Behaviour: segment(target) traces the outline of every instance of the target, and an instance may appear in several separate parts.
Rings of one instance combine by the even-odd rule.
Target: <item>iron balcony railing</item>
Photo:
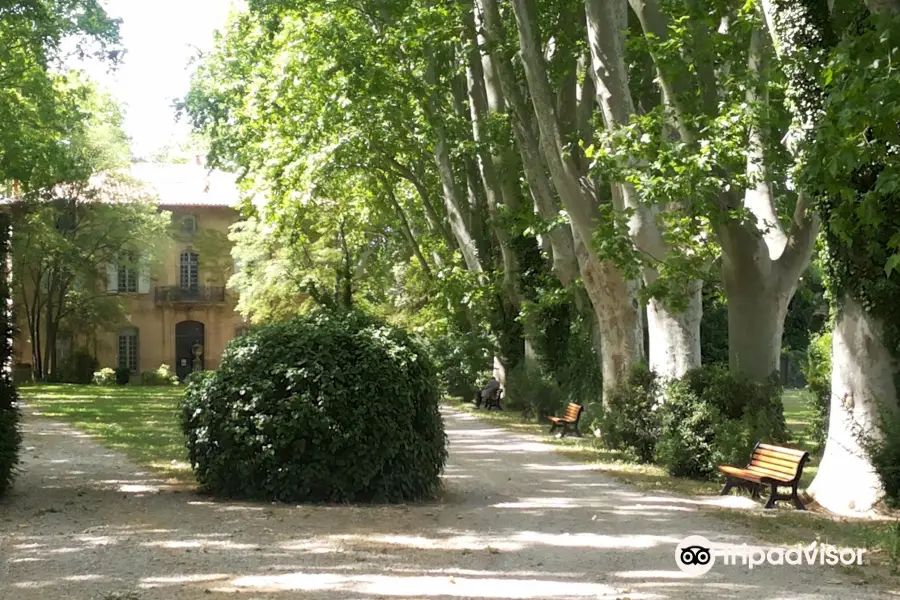
[[[213,303],[224,302],[226,297],[226,291],[224,286],[200,286],[184,288],[177,286],[157,286],[155,289],[155,302],[170,302],[201,303],[208,302]]]

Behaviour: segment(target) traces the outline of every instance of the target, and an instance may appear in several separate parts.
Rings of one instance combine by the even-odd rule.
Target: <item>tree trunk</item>
[[[897,389],[893,380],[898,366],[884,343],[882,323],[865,312],[851,297],[843,297],[833,332],[831,394],[828,434],[824,454],[816,476],[807,492],[825,508],[835,513],[848,515],[870,511],[882,496],[881,484],[865,451],[861,447],[858,433],[863,432],[880,437],[879,418],[879,402],[888,410],[897,410]]]
[[[590,246],[599,211],[597,200],[589,190],[574,160],[564,148],[555,103],[555,98],[548,80],[534,0],[513,0],[512,4],[518,29],[522,60],[540,134],[542,153],[549,167],[551,178],[572,222],[576,235],[581,237],[583,256],[579,258],[584,285],[594,304],[600,327],[603,348],[602,365],[604,376],[604,390],[608,390],[626,376],[632,365],[643,357],[643,334],[640,307],[637,299],[638,283],[625,280],[611,261],[600,261]],[[497,10],[494,0],[483,0],[487,17]]]
[[[485,75],[489,98],[501,99],[509,106],[513,133],[522,163],[524,173],[538,216],[548,220],[558,218],[559,212],[551,181],[547,176],[538,141],[538,133],[534,131],[533,110],[526,104],[511,66],[510,56],[505,50],[502,22],[494,0],[480,0],[483,27],[480,31],[486,35],[485,42],[491,59],[492,73],[496,72],[496,77]],[[579,267],[574,248],[573,232],[569,225],[560,224],[553,227],[547,234],[552,250],[552,270],[563,285],[567,286],[579,276]],[[499,80],[500,90],[496,87]]]
[[[404,210],[397,199],[395,194],[392,188],[388,182],[383,181],[388,199],[397,214],[400,221],[401,229],[413,254],[419,263],[427,280],[431,280],[433,275],[430,267],[422,252],[419,244],[407,218]]]
[[[45,324],[45,332],[46,336],[44,342],[42,371],[45,378],[54,375],[50,368],[50,362],[51,352],[55,350],[55,337],[53,329],[53,291],[52,288],[48,294],[48,298],[46,306]]]
[[[463,200],[454,174],[445,132],[438,113],[434,96],[436,92],[432,91],[432,98],[429,103],[428,112],[429,121],[435,133],[434,154],[443,189],[445,205],[452,232],[458,243],[468,270],[477,273],[483,273],[484,271],[479,255],[476,240],[468,226],[468,208]],[[435,86],[434,64],[428,68],[427,78],[430,85]]]
[[[638,284],[632,281],[626,281],[612,262],[593,260],[582,243],[575,243],[585,289],[593,304],[600,340],[604,398],[605,403],[611,389],[627,375],[631,367],[643,360],[643,324],[640,308],[637,300]]]
[[[690,285],[687,308],[683,311],[672,311],[663,300],[651,299],[647,305],[647,328],[649,335],[649,365],[652,370],[665,379],[680,378],[689,370],[701,365],[700,322],[702,318],[702,305],[701,282],[693,281]]]
[[[627,126],[635,111],[624,59],[625,44],[624,33],[627,26],[627,0],[585,0],[589,46],[591,51],[591,73],[607,127],[611,130]],[[687,309],[683,311],[673,310],[666,299],[653,299],[648,306],[647,323],[650,350],[649,357],[650,368],[665,378],[677,378],[683,376],[686,371],[701,365],[700,342],[700,323],[702,315],[701,282],[695,280],[689,284]],[[613,194],[617,210],[628,208],[634,212],[630,222],[631,238],[636,248],[658,261],[664,261],[669,250],[660,233],[652,210],[639,201],[637,190],[630,184],[617,184]],[[655,268],[644,269],[644,282],[649,285],[660,276]]]
[[[500,222],[499,205],[503,204],[511,208],[515,201],[513,197],[506,197],[511,191],[503,188],[495,161],[498,159],[489,152],[489,140],[485,130],[487,113],[489,109],[487,95],[484,85],[485,76],[478,46],[473,14],[469,11],[464,18],[464,23],[471,46],[467,57],[466,72],[469,113],[473,138],[475,143],[478,168],[487,204],[487,210],[491,220],[491,227],[499,245],[503,266],[503,278],[506,295],[514,308],[519,311],[524,300],[520,284],[519,264],[511,244],[510,235]]]
[[[781,347],[785,315],[796,285],[788,289],[780,289],[772,277],[757,267],[735,265],[725,256],[722,272],[728,310],[729,360],[731,371],[746,376],[755,381],[765,381],[780,368]]]

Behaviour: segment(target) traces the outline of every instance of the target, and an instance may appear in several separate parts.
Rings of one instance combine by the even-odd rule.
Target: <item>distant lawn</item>
[[[121,451],[137,463],[158,472],[161,476],[182,481],[192,481],[189,465],[186,460],[185,441],[179,425],[178,402],[184,387],[99,386],[89,385],[42,385],[24,385],[19,388],[23,401],[43,416],[69,423],[81,431],[95,436],[107,447]]]
[[[810,404],[812,396],[807,390],[801,389],[785,390],[782,399],[786,424],[792,436],[792,440],[788,445],[810,452],[811,459],[804,468],[803,475],[801,479],[801,488],[807,488],[817,473],[820,460],[819,452],[812,440],[810,429],[814,411]]]

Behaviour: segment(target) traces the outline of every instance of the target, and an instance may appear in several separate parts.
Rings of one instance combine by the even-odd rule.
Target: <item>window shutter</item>
[[[108,292],[113,292],[113,293],[118,291],[118,270],[116,265],[112,263],[107,263],[106,268],[107,268],[108,282]]]
[[[142,262],[138,274],[138,293],[145,294],[150,292],[150,269],[148,264]]]

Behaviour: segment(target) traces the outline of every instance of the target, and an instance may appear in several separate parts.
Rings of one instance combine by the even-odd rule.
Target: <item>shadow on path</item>
[[[492,427],[463,412],[443,409],[451,445],[442,500],[427,504],[396,506],[293,506],[213,501],[197,494],[168,491],[149,473],[66,426],[26,414],[24,470],[13,494],[0,507],[0,598],[12,600],[115,598],[113,592],[134,594],[118,597],[142,599],[233,598],[498,598],[747,599],[884,598],[886,592],[848,584],[839,568],[821,565],[755,568],[716,565],[710,573],[696,578],[687,577],[675,566],[675,545],[687,535],[703,535],[721,548],[753,542],[740,531],[698,511],[697,501],[637,491],[583,465],[568,461],[536,438]]]

